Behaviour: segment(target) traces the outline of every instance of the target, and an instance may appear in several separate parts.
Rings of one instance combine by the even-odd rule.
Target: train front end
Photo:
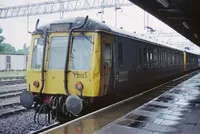
[[[52,114],[53,117],[61,117],[66,116],[70,117],[79,115],[83,109],[90,99],[94,97],[99,96],[100,84],[100,54],[99,35],[95,32],[87,31],[86,24],[87,18],[78,19],[80,21],[75,20],[71,21],[57,23],[53,23],[36,29],[32,36],[27,69],[26,75],[27,85],[27,91],[23,92],[20,97],[21,104],[25,107],[28,108],[34,107],[36,110],[36,114],[44,113],[48,114]]]

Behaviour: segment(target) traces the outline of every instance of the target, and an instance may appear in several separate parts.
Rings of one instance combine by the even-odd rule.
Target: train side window
[[[153,50],[153,64],[156,65],[157,65],[158,56],[158,52],[156,48]]]
[[[149,65],[153,64],[152,63],[153,55],[151,49],[148,49],[149,55]]]
[[[175,64],[175,55],[176,54],[172,53],[172,57],[171,64]]]
[[[139,65],[142,65],[142,50],[143,49],[139,48],[139,56],[138,54],[139,58],[138,56],[139,60]]]
[[[109,43],[105,43],[104,50],[104,67],[111,67],[111,45]]]
[[[162,63],[167,64],[167,53],[168,52],[164,51],[164,62]]]
[[[146,55],[147,61],[147,65],[149,65],[149,52],[147,48],[146,51]]]
[[[144,48],[143,54],[144,58],[144,65],[148,65],[149,59],[148,51],[147,50],[149,49]]]
[[[120,42],[118,45],[118,54],[119,66],[123,65],[123,46]]]
[[[168,56],[167,59],[168,57],[168,62],[167,62],[169,66],[171,63],[171,54],[169,50],[168,52]]]

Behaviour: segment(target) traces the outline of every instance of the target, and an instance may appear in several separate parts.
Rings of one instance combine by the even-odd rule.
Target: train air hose
[[[72,33],[75,29],[76,30],[80,29],[84,27],[88,19],[88,16],[86,16],[84,21],[80,26],[76,27],[70,29],[68,42],[67,45],[67,56],[65,62],[64,78],[64,87],[66,94],[66,95],[70,95],[70,94],[67,87],[67,77],[68,69],[67,71],[69,58],[70,45]]]

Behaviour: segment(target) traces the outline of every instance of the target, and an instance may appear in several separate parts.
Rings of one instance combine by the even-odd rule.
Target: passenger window
[[[149,59],[151,65],[153,60],[153,55],[151,49],[148,50],[150,50],[149,53]]]
[[[104,67],[111,67],[111,45],[107,43],[106,42],[104,49]]]
[[[139,48],[139,56],[138,54],[139,58],[138,56],[139,60],[139,65],[142,65],[142,50],[143,49]]]
[[[157,51],[156,47],[153,51],[153,64],[156,65],[157,65],[158,56],[157,55]]]
[[[175,57],[173,52],[172,57],[172,59],[171,63],[174,64],[175,64]]]
[[[144,60],[144,65],[148,65],[148,53],[146,48],[145,47],[143,52]]]
[[[119,43],[118,46],[118,54],[119,66],[123,65],[123,47],[121,43]]]

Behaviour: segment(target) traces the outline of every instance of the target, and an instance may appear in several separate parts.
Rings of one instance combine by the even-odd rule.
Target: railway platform
[[[183,77],[173,80],[158,87],[151,89],[150,90],[112,105],[89,114],[81,117],[55,128],[46,131],[45,134],[164,134],[200,134],[200,72],[198,71]]]

